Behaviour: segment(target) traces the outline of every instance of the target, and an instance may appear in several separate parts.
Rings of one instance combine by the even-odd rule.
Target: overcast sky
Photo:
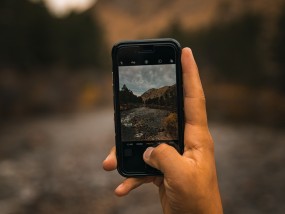
[[[136,95],[139,96],[148,90],[152,88],[160,88],[164,86],[171,86],[175,84],[176,80],[175,64],[167,64],[163,65],[155,65],[133,66],[119,66],[119,78],[120,90],[124,84]]]

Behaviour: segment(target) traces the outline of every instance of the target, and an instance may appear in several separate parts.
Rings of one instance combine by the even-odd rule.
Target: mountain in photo
[[[176,84],[175,84],[171,86],[166,86],[156,89],[154,88],[150,89],[141,95],[142,100],[144,104],[150,104],[162,106],[174,107],[175,109],[176,104],[175,102],[177,94],[176,89]]]

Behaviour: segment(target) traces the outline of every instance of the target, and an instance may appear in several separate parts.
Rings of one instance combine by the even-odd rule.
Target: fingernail
[[[121,190],[119,189],[122,189],[124,185],[123,183],[119,185],[115,190],[116,192],[119,191]]]
[[[110,157],[110,155],[109,155],[105,158],[104,162],[108,160]]]
[[[144,154],[144,158],[146,159],[149,159],[151,154],[154,149],[154,147],[149,147],[145,150]]]

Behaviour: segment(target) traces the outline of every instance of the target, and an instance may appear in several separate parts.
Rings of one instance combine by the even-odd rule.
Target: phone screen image
[[[161,175],[161,172],[145,164],[142,156],[147,147],[155,147],[162,143],[168,144],[174,147],[181,153],[183,149],[183,102],[180,57],[180,47],[175,42],[167,40],[156,40],[154,41],[132,41],[120,43],[114,46],[112,54],[113,60],[113,82],[114,96],[115,124],[116,152],[118,160],[118,172],[124,176],[132,176]]]
[[[170,141],[178,139],[177,103],[176,74],[176,64],[171,64],[144,65],[130,66],[119,66],[119,96],[121,127],[121,138],[122,142],[153,141]]]

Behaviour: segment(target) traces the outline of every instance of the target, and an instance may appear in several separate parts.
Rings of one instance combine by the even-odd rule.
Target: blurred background
[[[285,213],[285,172],[284,168],[285,154],[285,2],[281,0],[268,1],[262,0],[185,0],[173,1],[169,0],[135,1],[117,0],[1,0],[0,5],[0,213],[6,214],[51,213],[108,213],[112,214],[149,213],[162,213],[156,187],[150,184],[139,188],[126,197],[118,198],[113,195],[113,191],[123,178],[116,172],[104,172],[100,164],[114,144],[113,111],[112,107],[111,48],[114,43],[121,40],[167,37],[172,37],[180,41],[181,45],[191,47],[198,64],[207,100],[207,107],[210,129],[215,141],[215,151],[220,188],[225,213]]]

